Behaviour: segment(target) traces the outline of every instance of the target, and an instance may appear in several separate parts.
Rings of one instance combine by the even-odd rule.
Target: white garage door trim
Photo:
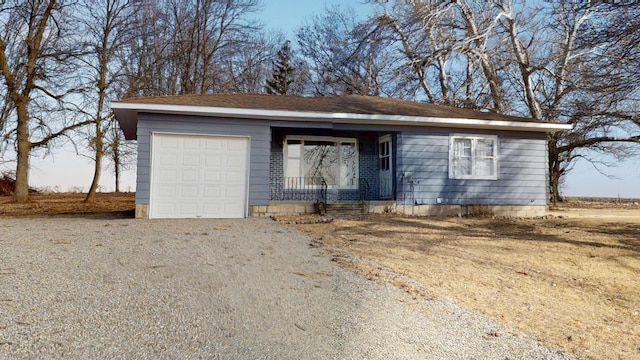
[[[150,155],[151,161],[149,180],[150,187],[149,218],[241,218],[247,216],[248,204],[250,147],[250,137],[213,134],[195,134],[152,132],[151,137]]]

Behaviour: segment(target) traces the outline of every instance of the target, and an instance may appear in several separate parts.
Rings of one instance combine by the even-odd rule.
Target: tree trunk
[[[549,181],[550,187],[550,193],[551,201],[554,206],[557,205],[558,200],[559,201],[563,201],[561,199],[559,190],[560,176],[559,172],[553,172],[551,173],[549,178],[550,182]]]
[[[118,163],[116,163],[115,166],[114,174],[115,176],[115,192],[118,193],[120,192],[119,184],[120,182],[120,168]]]
[[[555,135],[551,135],[548,141],[548,161],[549,171],[548,175],[549,183],[549,193],[550,199],[553,205],[556,205],[558,201],[561,201],[559,189],[561,175],[559,155],[558,150],[557,143],[557,139]]]
[[[111,159],[113,161],[115,181],[115,192],[118,193],[121,191],[119,186],[120,182],[121,159],[120,152],[121,141],[120,140],[117,125],[113,125],[117,127],[111,127],[114,135],[112,141],[110,145]]]
[[[98,134],[95,139],[96,141],[95,164],[93,180],[84,202],[87,203],[93,202],[97,188],[98,188],[101,172],[103,153],[103,137],[100,133],[100,122],[97,125]]]
[[[29,199],[29,183],[28,179],[29,171],[29,162],[31,146],[29,139],[28,122],[28,115],[26,105],[26,103],[16,104],[17,116],[17,158],[16,179],[13,200],[18,203],[26,203]]]

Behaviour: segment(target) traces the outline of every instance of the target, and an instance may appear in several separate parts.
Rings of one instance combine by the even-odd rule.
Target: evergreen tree
[[[271,81],[267,79],[265,89],[268,94],[286,95],[290,91],[290,86],[293,82],[293,76],[295,69],[290,65],[291,57],[290,41],[287,41],[277,53],[277,59],[273,61],[273,68]]]

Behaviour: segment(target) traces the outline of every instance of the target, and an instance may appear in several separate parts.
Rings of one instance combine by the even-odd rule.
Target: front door
[[[392,153],[392,144],[391,135],[385,135],[379,138],[378,155],[379,153],[379,193],[381,199],[389,199],[393,198]]]

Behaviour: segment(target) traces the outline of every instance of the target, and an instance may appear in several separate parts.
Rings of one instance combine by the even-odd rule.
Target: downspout
[[[405,215],[406,198],[405,193],[404,177],[405,175],[406,174],[402,173],[400,181],[401,182],[402,190],[402,195],[403,213],[401,214]]]
[[[415,183],[412,179],[410,182],[410,186],[412,198],[412,216],[415,216],[415,202],[416,204],[415,195]]]

